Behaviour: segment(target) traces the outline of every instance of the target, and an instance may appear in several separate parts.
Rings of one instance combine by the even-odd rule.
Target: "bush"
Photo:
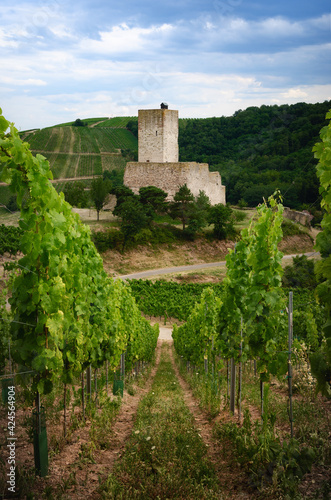
[[[233,211],[233,216],[232,216],[234,221],[238,223],[244,221],[246,218],[246,213],[244,211],[234,210]]]
[[[150,243],[152,239],[152,232],[150,229],[146,228],[144,228],[138,233],[134,236],[134,240],[136,244],[141,245]]]
[[[71,205],[78,208],[88,208],[90,203],[89,195],[87,191],[85,191],[85,184],[81,182],[78,182],[67,182],[64,187],[63,191],[66,201]]]
[[[283,286],[287,287],[296,288],[300,287],[301,288],[315,289],[317,285],[316,277],[314,271],[314,262],[310,260],[304,255],[293,258],[293,264],[290,266],[286,266],[282,280]]]
[[[99,252],[104,252],[109,249],[117,249],[117,250],[121,248],[123,244],[123,236],[120,231],[116,230],[109,230],[105,232],[92,232],[92,239],[96,247]]]
[[[301,229],[299,225],[288,219],[284,219],[282,223],[282,227],[283,237],[293,236],[295,235],[308,234],[302,229]]]

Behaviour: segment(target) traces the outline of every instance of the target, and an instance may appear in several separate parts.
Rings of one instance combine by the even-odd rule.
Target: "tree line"
[[[191,119],[179,119],[179,161],[195,161],[209,164],[211,171],[218,171],[222,177],[222,183],[226,186],[227,200],[230,204],[243,204],[252,207],[256,206],[278,189],[283,193],[285,205],[295,209],[301,209],[309,207],[319,199],[319,183],[316,176],[316,161],[312,152],[312,148],[318,138],[320,129],[327,124],[326,114],[331,107],[331,100],[322,103],[308,104],[303,102],[291,105],[264,105],[236,111],[233,116]],[[138,132],[137,121],[132,120],[126,126],[137,138]]]
[[[115,247],[124,251],[129,244],[135,243],[167,243],[176,239],[194,240],[197,234],[201,232],[206,226],[213,225],[212,236],[219,239],[235,236],[236,232],[234,228],[234,212],[230,207],[222,204],[211,206],[209,198],[202,190],[198,196],[194,196],[186,184],[180,186],[172,201],[167,200],[168,194],[160,188],[153,186],[141,187],[136,195],[128,186],[120,185],[111,188],[108,179],[104,180],[100,178],[92,182],[91,193],[97,210],[101,208],[106,198],[104,194],[110,192],[116,196],[116,205],[112,213],[118,217],[119,230],[114,229],[107,232],[94,234],[94,242],[100,251]],[[175,226],[176,222],[181,223],[181,230]]]

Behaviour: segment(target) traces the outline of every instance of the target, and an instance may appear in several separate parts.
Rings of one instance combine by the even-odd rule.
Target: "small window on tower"
[[[156,130],[156,135],[157,137],[157,133],[158,133]]]

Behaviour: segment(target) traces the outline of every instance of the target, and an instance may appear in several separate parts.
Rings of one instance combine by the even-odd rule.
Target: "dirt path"
[[[49,469],[49,479],[46,481],[41,479],[37,480],[37,490],[41,493],[46,486],[56,489],[61,485],[68,484],[72,485],[66,492],[70,498],[75,500],[88,499],[94,500],[98,497],[97,490],[100,485],[99,480],[105,481],[107,477],[112,471],[116,460],[120,457],[124,450],[127,441],[131,434],[138,405],[142,397],[149,391],[160,361],[161,347],[163,340],[159,340],[156,349],[156,362],[144,387],[136,386],[134,395],[129,395],[125,390],[121,407],[112,427],[112,435],[109,449],[94,451],[93,456],[95,463],[91,463],[85,464],[78,459],[83,446],[88,444],[90,440],[89,433],[91,426],[91,422],[86,421],[87,425],[83,428],[80,428],[75,431],[71,439],[71,444],[65,445],[63,451],[56,455],[51,462]]]
[[[106,118],[106,119],[96,122],[90,125],[89,128],[93,128],[98,125],[98,124],[103,123],[109,120],[109,118]]]
[[[174,353],[172,349],[170,352],[172,364],[181,387],[184,393],[184,401],[194,418],[198,430],[202,438],[208,449],[208,455],[215,468],[222,490],[227,492],[226,499],[251,499],[254,497],[245,491],[246,484],[246,480],[240,469],[221,458],[220,444],[216,440],[213,435],[213,425],[207,415],[199,407],[199,403],[194,397],[188,384],[181,376],[174,359]]]

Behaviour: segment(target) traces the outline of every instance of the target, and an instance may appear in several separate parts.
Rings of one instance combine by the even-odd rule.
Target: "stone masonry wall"
[[[301,224],[310,228],[311,226],[311,221],[313,217],[310,213],[305,211],[303,212],[299,212],[291,209],[287,207],[284,207],[284,211],[283,213],[284,217],[285,217],[295,222],[297,222]]]
[[[219,203],[225,204],[225,187],[221,183],[221,177],[218,172],[209,172],[208,164],[201,164],[194,162],[171,162],[167,163],[155,162],[131,162],[127,163],[124,178],[124,184],[129,187],[138,195],[140,187],[149,186],[155,186],[163,190],[168,193],[168,200],[172,200],[179,187],[185,184],[189,187],[194,196],[198,196],[200,190],[204,191],[211,201],[212,205]]]
[[[138,162],[178,162],[178,111],[166,109],[138,110]]]

